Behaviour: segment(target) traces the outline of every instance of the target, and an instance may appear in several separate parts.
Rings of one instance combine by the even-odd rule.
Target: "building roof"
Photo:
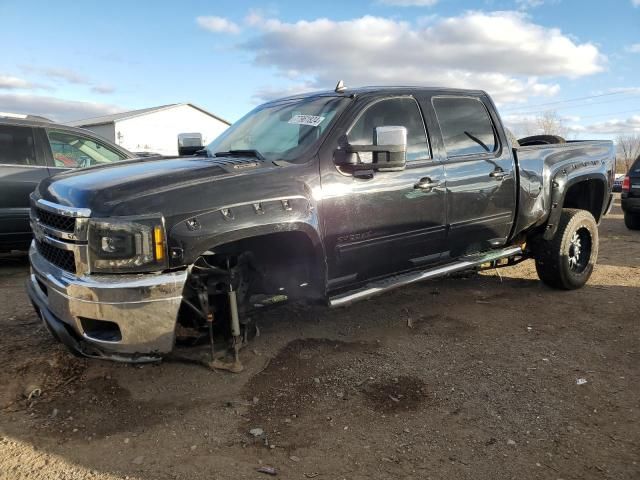
[[[116,121],[123,120],[177,107],[186,105],[198,110],[230,126],[230,122],[199,107],[190,103],[177,103],[129,111],[108,115],[79,120],[66,123],[69,125],[79,127],[84,127],[111,123]]]

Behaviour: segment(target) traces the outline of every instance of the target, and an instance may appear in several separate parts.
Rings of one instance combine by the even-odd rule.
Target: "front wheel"
[[[540,237],[533,241],[533,250],[538,276],[546,284],[554,288],[569,290],[582,287],[590,277],[597,259],[598,251],[598,233],[596,221],[591,213],[585,210],[569,209],[563,209],[557,230],[553,238],[547,241]]]

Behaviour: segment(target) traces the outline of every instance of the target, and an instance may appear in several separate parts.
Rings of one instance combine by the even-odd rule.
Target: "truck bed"
[[[546,222],[552,210],[554,181],[566,191],[573,179],[579,176],[597,179],[604,179],[612,186],[615,167],[615,154],[613,142],[602,140],[577,140],[561,144],[518,147],[513,149],[517,167],[519,171],[518,206],[514,232],[523,232],[541,225]],[[608,207],[604,204],[603,209]]]

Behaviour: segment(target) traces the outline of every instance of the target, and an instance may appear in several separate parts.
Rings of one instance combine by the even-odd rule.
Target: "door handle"
[[[489,176],[495,179],[500,181],[504,179],[505,177],[509,176],[509,173],[501,169],[496,169],[489,174]]]
[[[414,186],[415,189],[419,189],[427,191],[433,190],[432,189],[441,185],[441,182],[436,182],[432,181],[429,177],[425,177],[425,178],[420,179]]]

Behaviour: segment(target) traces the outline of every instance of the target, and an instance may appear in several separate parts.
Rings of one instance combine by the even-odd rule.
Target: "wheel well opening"
[[[600,180],[593,179],[582,181],[571,186],[565,196],[563,208],[572,208],[586,210],[592,214],[598,223],[602,213],[604,198],[604,183]]]
[[[247,255],[253,275],[252,282],[252,289],[257,293],[269,294],[286,293],[291,297],[306,296],[315,297],[323,291],[324,283],[324,270],[311,240],[304,232],[292,232],[277,232],[243,239],[219,246],[212,249],[215,255],[230,256]]]
[[[229,332],[227,323],[230,313],[229,293],[234,291],[241,325],[248,321],[252,312],[259,308],[287,301],[316,301],[323,298],[325,285],[323,265],[311,239],[305,233],[288,231],[268,234],[242,239],[213,247],[200,255],[194,263],[183,293],[183,302],[178,316],[179,330],[177,336],[181,338],[199,338],[208,321],[213,321],[219,331],[228,336]]]

